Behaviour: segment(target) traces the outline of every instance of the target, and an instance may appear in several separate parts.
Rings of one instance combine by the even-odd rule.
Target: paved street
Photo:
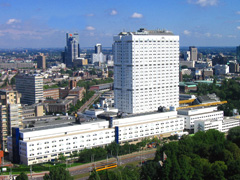
[[[82,107],[77,111],[79,112],[83,112],[84,110],[89,108],[94,102],[101,94],[102,93],[96,92]]]
[[[142,151],[141,151],[126,155],[122,156],[119,156],[119,165],[123,165],[129,163],[138,161],[140,162],[145,160],[146,159],[152,158],[156,155],[155,154],[156,149],[150,149],[152,150]],[[91,171],[93,166],[95,165],[94,163],[87,163],[89,164],[79,165],[81,166],[70,167],[68,168],[70,172],[71,175],[77,175],[87,173]],[[49,172],[43,172],[39,173],[33,173],[32,178],[30,178],[30,174],[28,174],[29,178],[29,179],[36,180],[43,180],[43,176]],[[97,166],[99,166],[103,164],[103,163],[107,163],[107,161],[107,160],[102,160],[103,161],[96,162],[96,167]],[[8,180],[9,178],[9,176],[5,176],[5,177],[0,176],[0,180]],[[108,160],[108,162],[116,162],[116,158],[111,158],[109,159]],[[78,180],[85,180],[89,178],[87,177],[85,177],[80,179]]]

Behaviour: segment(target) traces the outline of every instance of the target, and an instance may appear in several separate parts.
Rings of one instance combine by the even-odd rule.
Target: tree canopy
[[[16,180],[28,180],[28,178],[27,173],[26,175],[23,171],[21,174],[16,177]]]
[[[45,174],[43,178],[45,180],[73,180],[73,178],[70,174],[69,171],[66,170],[62,167],[58,167],[60,166],[56,167],[55,167],[50,170],[49,174]]]
[[[216,83],[216,79],[213,84],[199,83],[198,85],[198,89],[197,91],[198,95],[205,95],[211,93],[215,93],[221,100],[225,100],[229,102],[220,106],[219,105],[219,110],[223,110],[225,116],[232,116],[232,113],[233,109],[238,109],[239,112],[240,108],[240,84],[233,80],[232,79],[228,80],[225,79],[219,87]]]
[[[229,130],[227,137],[227,139],[237,144],[239,148],[240,146],[240,126],[236,127],[235,127]]]
[[[239,179],[240,175],[240,148],[230,138],[226,139],[224,134],[216,130],[209,130],[205,132],[199,131],[193,136],[184,136],[178,141],[170,142],[158,147],[154,160],[148,161],[140,168],[132,166],[119,167],[115,169],[107,171],[93,172],[89,179],[94,180],[100,179],[103,180],[123,180],[121,179],[133,180],[137,179],[144,180],[194,180],[213,180],[217,179],[222,180],[226,179],[235,180]],[[117,149],[116,145],[112,144],[110,148]],[[237,137],[236,129],[240,130],[236,127],[234,131]]]

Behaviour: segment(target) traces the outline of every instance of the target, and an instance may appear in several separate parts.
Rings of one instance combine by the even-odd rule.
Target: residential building
[[[147,30],[142,28],[136,32],[122,32],[118,35],[114,37],[114,82],[115,106],[119,111],[132,114],[139,113],[152,112],[157,110],[159,106],[163,106],[167,108],[171,106],[178,107],[179,105],[179,87],[178,89],[179,81],[179,37],[168,31],[162,30]]]
[[[72,89],[77,87],[77,81],[75,80],[70,80],[69,83],[69,88]]]
[[[22,95],[21,98],[21,103],[23,104],[27,104],[31,105],[32,104],[41,102],[43,99],[43,78],[41,75],[37,74],[32,75],[30,74],[24,75],[26,74],[21,74],[16,76],[16,90]]]
[[[37,68],[40,68],[44,70],[46,69],[46,55],[45,57],[43,53],[40,53],[37,57]]]
[[[7,136],[11,136],[12,134],[11,129],[12,131],[12,127],[17,127],[21,129],[23,128],[22,125],[22,108],[20,102],[20,100],[21,94],[20,94],[16,91],[10,91],[0,90],[0,145],[2,148],[2,150],[7,151]]]
[[[198,59],[198,50],[195,46],[191,46],[189,47],[190,55],[190,61],[197,61]]]
[[[45,107],[44,109],[45,105],[43,104],[32,104],[34,105],[27,106],[23,106],[22,109],[22,116],[24,119],[34,117],[44,116],[45,114]]]
[[[43,90],[43,98],[46,99],[59,99],[59,88],[49,88],[51,89],[47,89]]]
[[[64,87],[66,88],[59,88],[59,98],[64,99],[68,94],[70,90],[68,87]]]
[[[72,89],[71,89],[68,94],[69,95],[74,96],[78,96],[78,100],[81,101],[83,99],[84,95],[86,92],[85,88],[83,87],[76,87]]]
[[[113,83],[108,83],[104,84],[94,85],[90,87],[89,91],[99,91],[112,90],[113,88]]]
[[[54,113],[67,113],[68,109],[69,111],[70,105],[72,102],[72,101],[68,99],[64,100],[60,99],[55,102],[57,103],[49,104],[48,108],[49,110],[49,112]]]
[[[204,69],[203,70],[203,79],[212,78],[213,76],[213,72],[212,68],[206,68]]]

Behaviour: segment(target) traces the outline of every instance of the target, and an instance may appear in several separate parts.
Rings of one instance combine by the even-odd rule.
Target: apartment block
[[[12,131],[12,127],[17,127],[21,129],[23,128],[22,125],[22,108],[20,102],[20,100],[21,94],[20,94],[16,91],[10,91],[0,90],[0,145],[2,148],[2,150],[7,151],[7,136],[11,136],[12,134],[11,129]]]

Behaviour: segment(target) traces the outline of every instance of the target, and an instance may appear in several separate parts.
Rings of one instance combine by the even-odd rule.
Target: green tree
[[[97,171],[94,169],[92,173],[89,178],[89,180],[101,180],[101,179]]]
[[[227,172],[227,165],[222,161],[217,161],[213,163],[211,167],[212,170],[209,178],[211,179],[218,180],[223,180],[225,179],[224,174],[226,170]]]
[[[16,177],[16,180],[28,180],[28,178],[27,173],[26,175],[23,171],[21,174]]]
[[[152,180],[158,179],[159,172],[160,170],[160,166],[158,162],[154,161],[148,161],[148,163],[146,165],[142,166],[141,175],[141,179],[144,180],[148,179],[149,177]]]
[[[14,76],[11,80],[10,84],[12,85],[16,84],[16,81]]]
[[[58,159],[61,161],[65,161],[66,159],[66,158],[63,153],[60,153]]]
[[[228,140],[234,142],[232,143],[236,143],[240,148],[240,126],[232,128],[228,131],[228,133],[227,138]]]
[[[189,67],[187,65],[183,65],[182,64],[181,69],[187,69]]]
[[[193,173],[194,173],[194,169],[191,164],[191,158],[185,155],[181,155],[178,159],[180,168],[181,169],[180,173],[181,177],[181,180],[185,180],[192,179]]]
[[[62,167],[54,167],[50,170],[49,174],[45,174],[43,178],[45,180],[73,180],[73,178],[70,174],[69,171],[66,170]]]

